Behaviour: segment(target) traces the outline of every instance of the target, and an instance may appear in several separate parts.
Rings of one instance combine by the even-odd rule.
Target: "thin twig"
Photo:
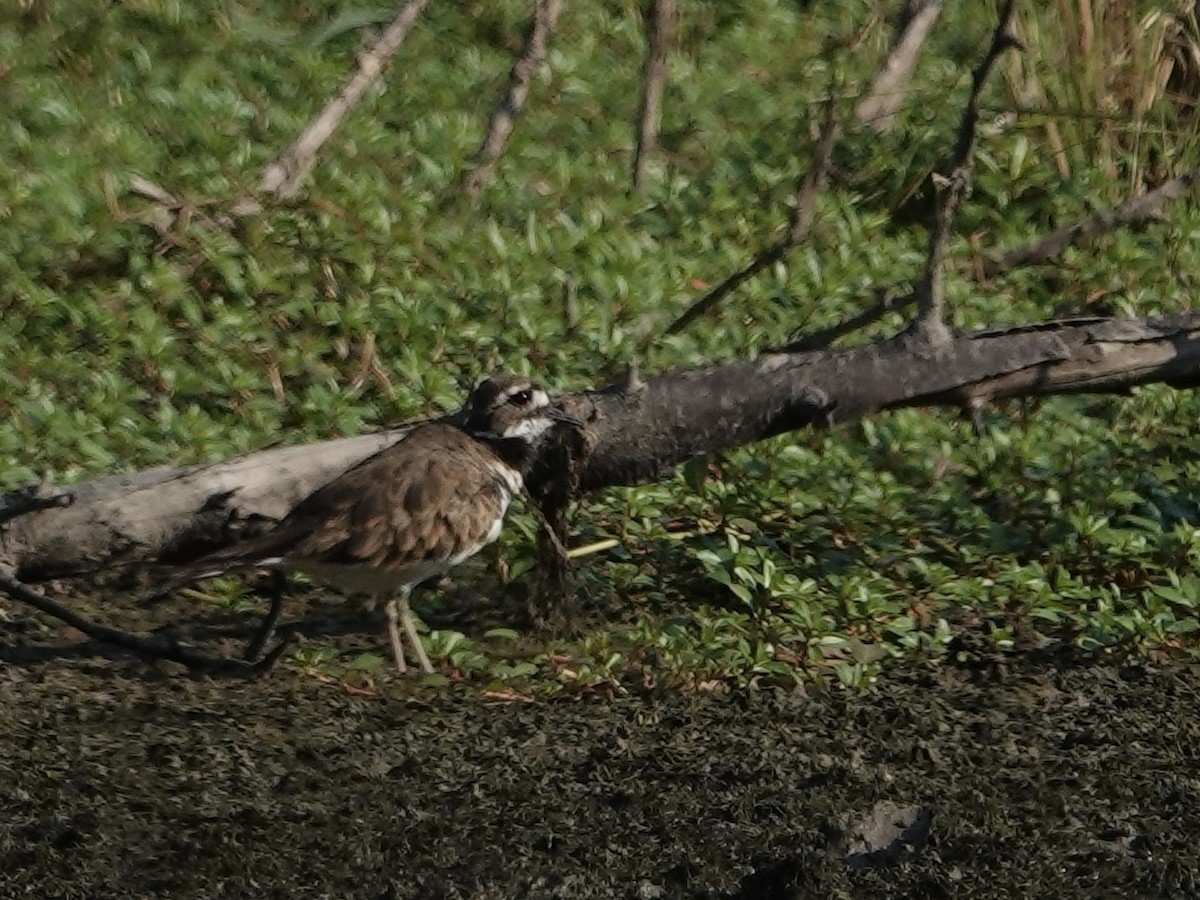
[[[276,568],[272,573],[271,599],[268,611],[255,634],[249,642],[243,655],[244,660],[253,661],[259,658],[263,649],[273,636],[282,611],[284,595],[287,581],[284,571]]]
[[[292,197],[298,192],[300,183],[315,163],[319,150],[334,132],[344,117],[382,73],[387,63],[395,53],[429,0],[408,0],[375,43],[358,55],[358,68],[337,96],[332,99],[286,151],[266,167],[258,189],[281,199]]]
[[[645,190],[650,157],[656,151],[661,121],[661,108],[667,71],[666,60],[667,50],[672,40],[676,12],[675,0],[648,0],[645,13],[647,46],[643,71],[642,90],[638,116],[638,130],[633,173],[633,190],[639,194]]]
[[[788,230],[781,240],[759,253],[746,267],[730,276],[705,296],[691,306],[665,330],[668,335],[678,333],[718,304],[723,298],[764,269],[778,261],[807,237],[815,217],[816,200],[828,174],[833,147],[840,129],[832,99],[827,107],[827,112],[809,168],[797,191]]]
[[[1114,230],[1119,227],[1159,217],[1168,203],[1188,195],[1193,188],[1200,170],[1193,170],[1165,182],[1156,189],[1129,199],[1117,206],[1100,210],[1065,227],[1027,243],[986,259],[983,264],[983,277],[992,278],[1019,268],[1049,262],[1062,254],[1066,248],[1085,239]]]
[[[12,598],[60,620],[82,632],[94,640],[123,648],[144,657],[169,660],[181,664],[194,671],[214,674],[259,675],[274,666],[290,642],[290,638],[282,640],[264,657],[256,662],[203,655],[188,649],[173,639],[160,636],[151,637],[128,632],[91,621],[65,606],[37,592],[8,574],[0,572],[0,590]]]
[[[1015,0],[1007,0],[1002,8],[988,49],[983,59],[972,71],[972,86],[964,111],[950,163],[950,175],[945,177],[934,174],[934,186],[938,196],[933,226],[930,232],[925,270],[922,280],[917,289],[918,311],[910,333],[933,346],[947,343],[951,336],[945,322],[944,279],[945,259],[954,216],[959,204],[970,193],[973,174],[973,155],[981,95],[985,83],[996,61],[1002,52],[1019,44],[1009,30]]]
[[[467,176],[463,188],[469,197],[476,198],[493,177],[497,161],[503,152],[514,127],[516,118],[525,103],[533,75],[546,54],[548,42],[561,8],[561,0],[538,0],[523,51],[511,70],[507,91],[491,118],[486,136],[476,157],[476,168]]]
[[[871,307],[845,319],[840,323],[810,334],[800,336],[790,343],[781,348],[781,352],[808,352],[827,348],[835,341],[847,335],[873,325],[889,313],[903,311],[917,300],[915,292],[898,294],[880,291],[881,299]]]
[[[880,133],[890,130],[894,123],[921,49],[941,11],[942,0],[925,0],[918,6],[910,5],[905,8],[905,23],[901,29],[883,67],[875,79],[868,93],[858,105],[855,114],[857,120]]]

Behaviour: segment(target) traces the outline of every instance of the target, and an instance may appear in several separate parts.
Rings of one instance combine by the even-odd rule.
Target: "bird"
[[[190,565],[181,577],[192,582],[246,567],[300,573],[347,594],[367,594],[385,606],[388,637],[396,670],[404,675],[408,669],[399,629],[404,629],[422,672],[434,671],[410,615],[409,596],[416,585],[442,575],[498,538],[511,499],[520,492],[543,439],[557,423],[578,427],[584,423],[552,404],[546,391],[525,376],[495,373],[476,384],[459,414],[418,426],[393,445],[359,463],[306,497],[268,533],[214,553]],[[257,653],[267,638],[282,601],[278,592],[266,621],[247,654]]]

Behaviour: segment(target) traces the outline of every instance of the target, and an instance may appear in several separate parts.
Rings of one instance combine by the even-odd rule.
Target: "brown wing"
[[[288,546],[276,545],[276,552],[288,559],[341,564],[365,564],[386,569],[398,569],[422,561],[444,561],[484,544],[503,510],[503,494],[490,465],[490,451],[455,427],[436,424],[422,427],[397,444],[337,478],[302,502],[279,526],[281,543],[286,538]]]
[[[171,580],[171,587],[237,567],[252,566],[271,559],[320,561],[325,563],[362,564],[398,569],[414,562],[446,560],[485,542],[503,508],[503,495],[493,473],[488,468],[489,450],[455,427],[436,423],[419,427],[400,442],[361,463],[308,496],[269,533],[218,551],[190,565]]]

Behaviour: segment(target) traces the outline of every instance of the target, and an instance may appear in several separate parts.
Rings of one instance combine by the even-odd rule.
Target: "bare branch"
[[[1090,237],[1106,233],[1121,227],[1160,217],[1168,204],[1189,194],[1195,184],[1199,170],[1194,170],[1167,181],[1154,190],[1128,200],[1118,206],[1103,209],[1054,232],[997,255],[990,255],[983,263],[983,277],[992,278],[1023,267],[1045,263],[1057,258],[1070,246]]]
[[[942,0],[918,0],[918,4],[906,6],[905,22],[883,67],[874,81],[869,92],[857,106],[855,114],[857,120],[881,133],[890,130],[894,123],[897,111],[903,99],[921,49],[941,11]]]
[[[378,80],[388,62],[395,53],[429,0],[408,0],[394,19],[370,48],[359,54],[357,70],[336,97],[332,99],[287,150],[266,167],[258,189],[281,199],[292,197],[298,192],[300,183],[314,165],[320,149],[334,132],[344,117],[372,84]]]
[[[881,297],[874,305],[845,319],[840,323],[810,334],[801,334],[785,348],[792,351],[810,351],[824,349],[840,338],[875,324],[887,314],[904,310],[917,301],[915,292],[897,294],[881,290],[876,293]]]
[[[213,674],[232,674],[250,676],[261,674],[272,668],[291,641],[284,639],[264,657],[256,662],[235,659],[212,657],[197,653],[164,636],[146,636],[124,631],[91,621],[65,606],[32,589],[4,572],[0,571],[0,592],[64,622],[97,641],[120,647],[147,658],[167,660],[181,664],[195,671]]]
[[[996,61],[1004,50],[1018,45],[1009,30],[1015,0],[1007,0],[1001,10],[987,53],[972,73],[972,86],[961,122],[954,150],[950,160],[950,175],[945,177],[934,174],[934,186],[938,199],[933,226],[930,233],[924,277],[916,291],[918,302],[918,313],[912,327],[912,334],[922,341],[934,345],[946,344],[950,337],[945,321],[944,284],[944,264],[953,219],[959,203],[970,193],[973,175],[973,155],[981,94],[985,83]]]
[[[676,12],[675,0],[648,0],[646,12],[647,48],[643,71],[642,92],[638,116],[638,130],[634,164],[633,187],[638,194],[645,190],[650,156],[656,151],[661,121],[661,107],[667,71],[666,54],[672,39]]]
[[[806,239],[815,217],[816,198],[827,177],[833,148],[840,129],[832,100],[827,107],[827,112],[809,168],[797,191],[788,230],[781,240],[759,253],[746,267],[730,276],[705,296],[691,306],[665,330],[668,335],[678,333],[716,306],[721,300],[759,272],[783,258],[789,251]]]
[[[898,42],[903,34],[907,29],[912,20],[922,9],[928,0],[901,0],[901,7],[896,17],[894,32],[893,43]]]
[[[1199,170],[1194,170],[1164,183],[1151,192],[1129,199],[1117,206],[1098,211],[1069,225],[1005,252],[988,255],[982,266],[982,277],[988,279],[1008,274],[1019,269],[1053,261],[1068,247],[1086,239],[1147,220],[1160,218],[1169,203],[1190,195],[1195,186]],[[870,307],[820,331],[800,336],[787,346],[789,350],[815,350],[827,347],[840,338],[875,324],[889,313],[902,311],[917,301],[916,293],[879,290],[876,295],[881,298]]]
[[[580,484],[583,491],[614,484],[659,479],[677,463],[701,453],[713,453],[795,429],[845,423],[882,410],[935,405],[963,406],[1013,396],[1045,396],[1067,393],[1126,393],[1132,386],[1155,382],[1180,387],[1200,384],[1200,313],[1139,320],[1089,318],[983,330],[954,336],[950,344],[933,353],[914,352],[908,340],[895,340],[839,350],[811,353],[767,352],[757,359],[646,378],[644,388],[632,397],[618,386],[585,395],[598,414],[571,410],[585,420],[595,448],[584,465]]]
[[[511,70],[507,91],[491,118],[486,136],[476,158],[476,167],[468,176],[463,187],[469,197],[476,198],[493,177],[497,161],[502,153],[513,130],[516,118],[525,103],[533,75],[546,54],[548,42],[561,8],[561,0],[537,0],[533,19],[522,53]]]

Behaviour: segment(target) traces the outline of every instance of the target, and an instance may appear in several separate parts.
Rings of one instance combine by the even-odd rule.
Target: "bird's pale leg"
[[[407,591],[399,595],[389,597],[384,600],[387,625],[389,639],[397,672],[402,675],[408,672],[399,630],[398,623],[401,613],[401,598],[406,599]]]
[[[400,609],[400,615],[410,641],[416,652],[422,671],[428,674],[434,671],[429,659],[423,646],[412,619],[408,601],[410,591],[406,589],[399,594],[397,598]]]

